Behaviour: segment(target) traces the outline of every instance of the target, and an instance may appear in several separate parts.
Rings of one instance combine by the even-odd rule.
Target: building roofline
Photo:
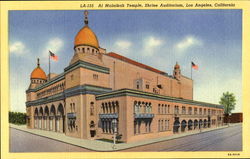
[[[99,100],[105,99],[122,96],[133,96],[150,99],[161,100],[166,101],[179,103],[186,104],[191,104],[199,106],[203,106],[218,108],[222,109],[225,108],[221,105],[209,103],[197,101],[186,99],[174,97],[166,96],[152,93],[140,91],[138,90],[129,89],[123,88],[125,89],[121,89],[117,90],[102,94],[96,96],[96,99]]]
[[[131,59],[126,57],[114,52],[110,52],[106,54],[104,55],[106,55],[120,60],[136,66],[152,71],[156,73],[158,73],[163,75],[167,75],[167,73],[159,70],[150,66],[144,64]]]

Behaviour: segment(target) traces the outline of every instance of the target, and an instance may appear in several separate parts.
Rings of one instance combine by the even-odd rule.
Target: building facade
[[[27,128],[40,129],[46,131],[55,131],[59,133],[65,133],[65,135],[84,139],[112,139],[114,131],[112,124],[114,120],[117,122],[117,133],[121,136],[121,140],[125,142],[131,142],[143,140],[146,138],[154,138],[172,135],[189,131],[199,131],[203,129],[222,125],[223,117],[223,106],[193,100],[193,82],[190,78],[186,77],[181,74],[181,67],[177,62],[173,69],[173,75],[171,75],[113,52],[108,52],[99,46],[98,38],[89,26],[87,14],[85,14],[85,26],[79,31],[75,37],[74,46],[74,54],[69,64],[60,75],[51,74],[47,76],[41,67],[38,60],[37,66],[30,75],[30,85],[26,92],[27,100],[26,104],[27,118]]]

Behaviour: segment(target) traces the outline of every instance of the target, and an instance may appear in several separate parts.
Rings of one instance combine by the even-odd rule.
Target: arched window
[[[158,114],[160,114],[160,108],[161,108],[159,103],[158,108]]]
[[[141,111],[139,110],[140,108],[139,103],[135,103],[134,108],[135,113],[137,114]]]
[[[96,127],[95,126],[95,125],[94,121],[91,121],[90,124],[90,128]]]
[[[136,84],[136,88],[139,89],[140,88],[139,85],[139,81],[137,81]]]
[[[91,102],[90,105],[90,114],[91,116],[94,115],[94,102]]]
[[[158,130],[160,133],[161,129],[160,124],[160,120],[158,120]]]

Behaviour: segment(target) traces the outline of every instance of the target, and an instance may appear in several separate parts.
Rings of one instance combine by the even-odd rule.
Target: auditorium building
[[[84,25],[82,29],[76,34],[74,44],[74,53],[68,65],[61,74],[46,74],[40,65],[38,60],[37,66],[30,75],[30,83],[29,87],[26,91],[27,103],[26,101],[27,123],[27,127],[33,129],[41,129],[41,131],[52,131],[65,134],[65,135],[82,139],[112,139],[114,131],[112,121],[116,121],[117,125],[117,135],[121,135],[121,141],[128,143],[148,139],[174,135],[191,131],[198,131],[209,128],[221,126],[223,119],[223,106],[193,100],[193,80],[181,74],[181,67],[177,62],[173,68],[173,74],[172,75],[149,66],[135,61],[114,52],[109,52],[99,46],[98,38],[89,26],[87,14],[85,14]]]

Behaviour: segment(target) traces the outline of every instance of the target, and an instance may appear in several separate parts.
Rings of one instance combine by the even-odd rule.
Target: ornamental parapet
[[[193,114],[174,114],[175,117],[181,117],[186,118],[184,117],[193,118],[205,118],[213,116],[211,115],[207,115]]]
[[[110,113],[108,114],[99,114],[99,118],[102,119],[113,119],[118,118],[118,113]]]
[[[137,114],[134,114],[134,118],[138,118],[137,119],[139,118],[142,119],[149,118],[153,118],[154,116],[154,114],[148,113],[141,113]]]

